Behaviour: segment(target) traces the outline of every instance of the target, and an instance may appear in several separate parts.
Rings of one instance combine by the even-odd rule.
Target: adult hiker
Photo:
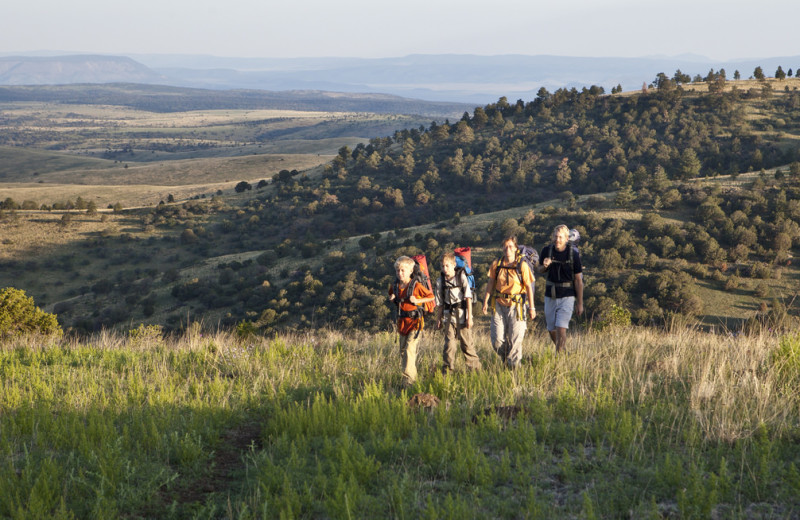
[[[545,299],[544,303],[546,327],[558,353],[566,349],[566,335],[570,319],[575,311],[579,316],[584,312],[583,301],[583,282],[581,258],[578,250],[569,240],[569,230],[567,226],[562,224],[555,227],[552,233],[552,243],[542,249],[541,262],[537,268],[538,273],[546,273]]]
[[[520,364],[522,355],[522,343],[527,329],[526,314],[532,321],[536,315],[533,303],[534,285],[534,275],[527,263],[523,260],[519,252],[516,236],[511,236],[502,241],[503,256],[492,263],[489,272],[489,280],[484,298],[482,312],[487,315],[491,299],[493,304],[493,312],[490,327],[490,336],[493,349],[501,357],[508,368],[515,368]],[[527,298],[528,306],[524,305]]]

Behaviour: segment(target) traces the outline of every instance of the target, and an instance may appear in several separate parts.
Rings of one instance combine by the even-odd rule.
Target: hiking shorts
[[[544,306],[546,323],[546,327],[548,331],[552,331],[558,328],[568,329],[570,320],[572,316],[574,307],[575,300],[574,296],[559,298],[546,297]]]

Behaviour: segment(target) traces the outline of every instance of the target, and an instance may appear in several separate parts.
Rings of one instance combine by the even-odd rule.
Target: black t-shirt
[[[560,298],[572,296],[577,296],[571,283],[574,279],[574,275],[578,273],[582,273],[582,267],[580,254],[576,247],[568,245],[564,250],[560,252],[551,244],[543,248],[540,257],[540,262],[549,257],[553,260],[546,272],[547,285],[569,282],[570,287],[562,287],[556,286],[556,298]],[[569,269],[569,248],[572,247],[572,270]],[[551,289],[547,286],[545,296],[551,296]]]

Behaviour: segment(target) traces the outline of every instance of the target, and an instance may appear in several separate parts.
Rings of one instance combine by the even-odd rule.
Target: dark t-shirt
[[[548,286],[554,283],[557,284],[567,282],[573,282],[575,274],[582,273],[582,265],[579,251],[573,246],[568,246],[562,252],[557,251],[553,245],[548,245],[543,248],[540,256],[540,262],[549,257],[553,260],[545,274]],[[562,287],[556,286],[556,298],[560,298],[572,296],[577,296],[574,289],[572,285],[568,287]],[[572,270],[569,269],[569,247],[573,248],[572,266]],[[545,296],[551,296],[551,289],[547,286]]]

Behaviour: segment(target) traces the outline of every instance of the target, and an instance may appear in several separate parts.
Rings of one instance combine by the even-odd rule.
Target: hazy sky
[[[718,60],[800,55],[800,2],[796,0],[476,0],[142,0],[121,2],[117,0],[25,0],[6,3],[0,12],[0,54],[47,50],[112,54],[205,54],[236,57],[394,57],[412,54],[508,54],[627,57],[692,53]]]

